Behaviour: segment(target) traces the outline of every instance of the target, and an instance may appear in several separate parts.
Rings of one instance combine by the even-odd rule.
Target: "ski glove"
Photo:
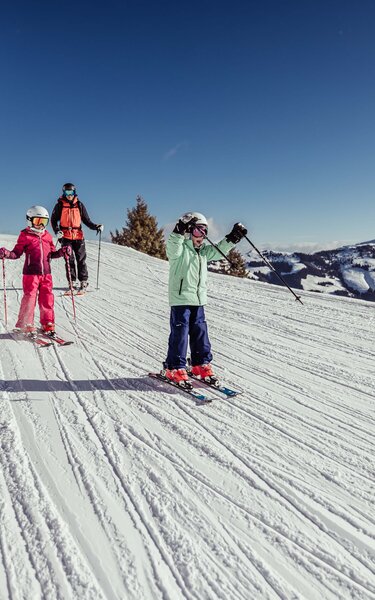
[[[60,229],[59,231],[55,232],[59,241],[62,239],[64,235],[62,231]]]
[[[1,249],[0,247],[0,259],[7,258],[8,258],[10,253],[6,248],[2,247]]]
[[[103,232],[104,228],[104,225],[103,224],[99,224],[97,225],[96,226],[97,232]]]
[[[229,242],[236,244],[240,242],[243,237],[247,235],[247,229],[240,223],[236,223],[233,227],[231,232],[230,233],[226,235],[226,240]]]
[[[70,256],[71,256],[72,252],[72,247],[70,245],[66,245],[61,248],[62,253],[65,259]]]
[[[187,213],[183,215],[182,215],[178,222],[177,222],[173,231],[173,233],[176,233],[182,235],[191,231],[196,223],[197,219],[196,217],[192,217],[192,213]]]

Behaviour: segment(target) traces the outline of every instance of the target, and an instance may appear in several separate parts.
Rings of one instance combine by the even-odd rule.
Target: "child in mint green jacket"
[[[171,307],[170,324],[170,332],[167,357],[164,365],[165,369],[163,373],[167,378],[184,387],[191,387],[186,370],[186,357],[189,340],[190,346],[192,373],[197,377],[213,382],[217,381],[211,366],[212,356],[204,310],[204,306],[207,302],[207,262],[223,259],[220,250],[225,256],[248,232],[242,224],[237,223],[229,234],[215,246],[203,244],[208,231],[208,225],[205,216],[200,213],[193,212],[184,214],[177,223],[167,242],[167,255],[170,263],[169,278],[169,302]]]

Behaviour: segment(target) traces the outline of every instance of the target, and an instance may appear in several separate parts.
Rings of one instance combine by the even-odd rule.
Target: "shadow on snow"
[[[21,379],[0,381],[0,391],[9,393],[30,392],[77,392],[92,392],[97,390],[106,391],[127,391],[131,390],[145,392],[149,392],[162,391],[169,394],[179,392],[159,382],[154,383],[148,378],[138,378],[122,378],[108,379],[86,380],[59,380]]]

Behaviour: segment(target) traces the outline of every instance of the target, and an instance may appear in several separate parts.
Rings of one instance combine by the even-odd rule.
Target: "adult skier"
[[[43,206],[33,206],[26,212],[26,218],[29,225],[20,232],[17,242],[13,250],[9,251],[5,247],[0,248],[0,259],[4,258],[13,260],[19,258],[25,252],[25,261],[23,271],[23,296],[15,329],[28,334],[36,333],[36,328],[34,324],[34,314],[37,299],[39,306],[41,327],[45,334],[52,334],[55,330],[54,299],[53,284],[50,266],[50,259],[69,256],[71,252],[71,247],[63,247],[56,251],[51,234],[46,230],[49,220],[49,213]]]
[[[205,316],[204,306],[207,302],[207,262],[223,259],[220,253],[214,246],[203,243],[208,231],[208,225],[206,217],[202,214],[197,212],[192,212],[182,215],[168,239],[166,248],[169,261],[169,302],[171,307],[170,320],[170,331],[167,356],[162,374],[174,382],[184,387],[190,387],[186,366],[186,357],[189,340],[190,346],[192,373],[198,378],[213,382],[217,381],[211,365],[212,357],[211,348]],[[240,223],[236,223],[230,233],[218,243],[217,247],[226,255],[247,233],[246,228]]]
[[[86,207],[78,198],[75,185],[71,183],[65,183],[62,189],[62,193],[54,207],[51,217],[51,225],[55,234],[57,235],[63,247],[70,246],[72,250],[69,261],[71,279],[73,286],[78,277],[80,284],[80,290],[84,292],[88,284],[88,272],[86,262],[86,250],[82,223],[91,229],[101,233],[105,227],[101,224],[94,224],[90,219]],[[69,275],[67,267],[66,274],[69,283]]]

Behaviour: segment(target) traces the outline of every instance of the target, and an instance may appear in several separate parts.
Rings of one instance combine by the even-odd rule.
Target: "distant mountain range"
[[[289,253],[268,251],[261,252],[289,285],[294,288],[355,298],[371,301],[375,301],[375,240],[365,242],[350,246],[346,246],[331,250],[321,251],[310,254],[298,252]],[[254,250],[244,255],[249,274],[249,278],[264,282],[282,285],[278,278]]]
[[[373,301],[375,301],[375,239],[364,243],[308,254],[297,252],[291,254],[269,251],[263,253],[272,265],[291,287],[311,291],[321,292]],[[282,284],[277,277],[261,259],[256,252],[252,251],[245,256],[248,270],[251,277],[258,280],[275,284]]]

